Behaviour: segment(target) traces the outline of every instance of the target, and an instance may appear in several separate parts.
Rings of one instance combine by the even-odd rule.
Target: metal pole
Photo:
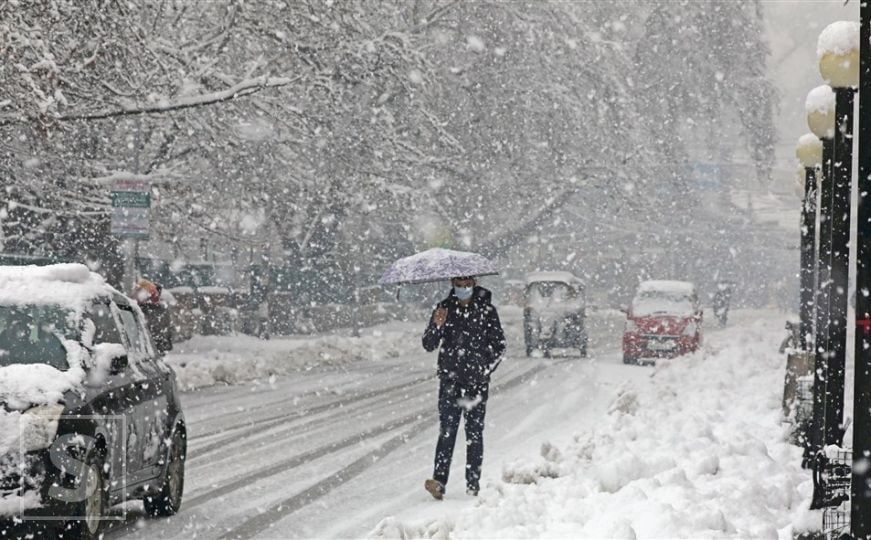
[[[130,294],[136,286],[137,272],[137,260],[139,249],[139,240],[136,238],[127,238],[125,241],[125,249],[124,280],[122,292],[126,294]],[[140,169],[140,155],[142,148],[141,136],[142,126],[142,116],[140,115],[136,121],[136,127],[134,133],[134,163],[133,172],[139,175]]]
[[[360,274],[361,268],[354,266],[353,270],[354,272],[354,290],[353,297],[354,307],[353,305],[352,337],[360,337],[362,323],[361,319],[362,313],[362,300],[360,292]]]
[[[800,346],[803,351],[810,351],[808,344],[812,342],[813,328],[814,304],[813,297],[814,293],[815,261],[815,249],[816,229],[815,218],[816,207],[814,199],[816,192],[816,167],[806,167],[804,197],[801,218],[800,271]]]
[[[813,410],[810,437],[810,455],[804,456],[809,459],[824,445],[827,365],[829,346],[828,341],[829,331],[828,295],[831,248],[831,217],[832,194],[831,169],[833,149],[833,139],[822,138],[822,165],[819,185],[820,193],[819,216],[819,249],[817,275],[816,308],[815,360],[814,365]]]
[[[829,295],[830,308],[829,352],[825,428],[825,444],[841,445],[843,437],[843,419],[847,332],[849,254],[852,181],[852,164],[854,88],[835,88],[836,98],[836,123],[832,171],[831,258],[831,269]]]
[[[857,213],[856,330],[854,344],[855,369],[854,373],[853,452],[851,499],[851,533],[854,538],[868,538],[871,534],[871,468],[868,463],[871,456],[871,332],[871,298],[868,294],[868,288],[871,283],[871,184],[871,8],[868,1],[860,2],[860,68],[858,142],[858,200]]]

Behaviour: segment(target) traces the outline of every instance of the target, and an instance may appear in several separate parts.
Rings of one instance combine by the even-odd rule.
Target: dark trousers
[[[440,432],[436,448],[433,479],[447,485],[451,463],[461,415],[465,417],[465,435],[467,447],[466,468],[466,479],[467,487],[478,490],[483,456],[483,435],[488,389],[488,384],[474,385],[446,379],[441,379],[438,402],[440,425]]]

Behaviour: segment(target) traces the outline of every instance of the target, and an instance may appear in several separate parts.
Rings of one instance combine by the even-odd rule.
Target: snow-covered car
[[[186,430],[174,373],[155,350],[138,306],[82,264],[0,268],[0,478],[0,528],[6,536],[19,536],[9,528],[38,529],[41,536],[62,528],[65,538],[98,538],[110,505],[141,498],[149,515],[170,516],[179,510],[183,491]]]
[[[553,349],[568,348],[577,350],[582,357],[586,356],[588,339],[585,324],[586,303],[584,282],[569,272],[535,272],[528,275],[526,280],[524,318],[524,336],[527,356],[531,355],[534,350],[541,349],[546,357]]]
[[[666,357],[670,358],[696,351],[700,345],[702,337],[702,318],[703,314],[696,289],[692,283],[680,281],[642,281],[627,311],[627,318],[623,338],[623,361],[628,365]]]

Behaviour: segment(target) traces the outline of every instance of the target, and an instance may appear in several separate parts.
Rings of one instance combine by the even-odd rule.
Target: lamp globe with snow
[[[818,39],[817,52],[821,76],[835,92],[835,122],[831,171],[831,238],[829,271],[828,345],[825,437],[825,444],[842,444],[843,434],[844,396],[847,338],[847,320],[848,302],[852,159],[854,110],[854,97],[859,81],[859,23],[854,21],[839,21],[831,24],[822,31]]]
[[[821,142],[821,165],[818,183],[819,195],[819,203],[817,210],[819,221],[819,242],[817,250],[816,285],[814,296],[814,376],[812,419],[806,449],[805,464],[809,464],[812,457],[824,444],[826,380],[825,371],[828,359],[829,315],[828,289],[831,252],[831,215],[832,195],[831,169],[835,130],[835,93],[829,85],[822,85],[813,89],[808,93],[805,104],[808,128]]]
[[[808,344],[812,342],[814,295],[815,287],[814,280],[816,268],[816,189],[817,170],[822,166],[822,141],[812,133],[807,133],[799,138],[796,148],[796,154],[802,169],[799,188],[802,205],[800,220],[801,239],[800,244],[800,344],[803,351],[809,351]]]

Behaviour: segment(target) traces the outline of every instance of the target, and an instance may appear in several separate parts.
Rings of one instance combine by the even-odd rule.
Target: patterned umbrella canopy
[[[478,254],[437,248],[433,248],[417,254],[397,260],[386,270],[379,281],[381,285],[402,284],[415,284],[448,280],[454,277],[492,275],[499,274],[493,262]]]

